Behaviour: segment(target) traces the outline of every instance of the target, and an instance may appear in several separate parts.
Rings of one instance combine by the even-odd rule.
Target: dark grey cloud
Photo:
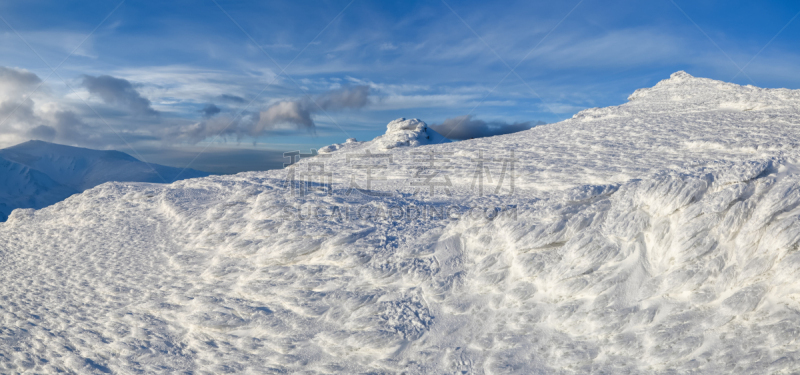
[[[22,141],[32,139],[70,144],[78,144],[86,146],[105,146],[118,141],[102,130],[98,129],[84,122],[82,116],[67,102],[61,102],[56,98],[52,98],[51,94],[46,87],[39,87],[42,82],[38,76],[25,70],[5,67],[0,67],[0,134]],[[33,89],[38,89],[34,95]]]
[[[2,130],[9,131],[11,127],[39,122],[41,121],[34,113],[34,103],[30,96],[31,92],[41,83],[41,79],[34,73],[24,70],[0,66],[0,121],[3,125]]]
[[[104,136],[95,130],[83,121],[81,117],[73,111],[67,110],[58,110],[51,114],[44,123],[37,125],[31,124],[26,134],[28,138],[50,142],[53,141],[72,144],[80,144],[88,146],[97,144],[97,141]]]
[[[311,117],[312,112],[315,108],[307,100],[292,100],[288,101],[282,101],[274,104],[260,113],[259,120],[257,127],[250,129],[256,134],[276,127],[282,124],[288,124],[300,129],[314,132],[315,125]]]
[[[57,134],[56,130],[52,127],[47,125],[40,125],[33,128],[28,132],[28,136],[32,139],[36,140],[40,140],[49,142],[54,140]]]
[[[22,90],[32,88],[41,83],[41,79],[34,73],[24,70],[5,67],[0,66],[0,84],[2,84],[4,89]]]
[[[333,111],[339,111],[345,109],[359,109],[369,104],[369,94],[370,90],[368,86],[363,85],[333,90],[318,96],[311,101],[307,98],[283,101],[276,103],[260,113],[260,117],[258,125],[254,130],[259,133],[276,127],[283,124],[289,124],[294,126],[298,129],[314,132],[315,125],[311,117],[313,113]]]
[[[247,101],[243,98],[235,95],[223,94],[217,97],[219,100],[232,103],[243,104]]]
[[[140,115],[156,115],[159,113],[153,109],[149,100],[143,97],[139,93],[128,80],[114,77],[107,75],[95,76],[84,75],[82,85],[88,89],[91,94],[99,96],[105,103],[126,106],[132,113]]]
[[[460,140],[493,136],[513,133],[530,129],[535,126],[546,124],[542,121],[534,122],[528,122],[508,123],[497,121],[489,122],[477,119],[474,119],[472,115],[467,115],[446,119],[442,124],[432,124],[431,128],[449,139]]]
[[[247,136],[255,137],[278,132],[299,131],[314,133],[316,128],[313,118],[314,113],[339,111],[347,109],[359,109],[369,104],[369,98],[370,90],[368,86],[355,86],[330,91],[319,95],[311,99],[307,98],[283,100],[273,104],[259,113],[246,113],[239,117],[233,118],[226,116],[216,116],[183,128],[167,137],[174,140],[182,140],[195,143],[218,135],[223,136],[235,136],[239,138]]]
[[[53,126],[60,140],[86,144],[98,137],[98,134],[94,134],[76,113],[71,111],[57,111],[54,115]]]
[[[30,98],[20,99],[13,98],[0,102],[0,121],[2,121],[2,127],[0,129],[6,132],[10,132],[14,127],[22,127],[43,121],[43,120],[36,116],[34,112],[34,103]],[[3,85],[2,81],[0,81],[0,85]]]
[[[204,117],[209,118],[221,112],[221,109],[212,103],[213,104],[208,104],[200,111],[202,112]]]
[[[52,138],[52,134],[44,128],[34,132],[35,128],[46,124],[47,120],[39,117],[35,110],[35,103],[31,98],[32,91],[43,81],[35,74],[25,70],[0,66],[0,134],[15,136],[22,139],[32,132],[43,138]]]
[[[248,129],[253,129],[258,122],[258,113],[246,112],[237,117],[222,115],[206,119],[193,124],[174,128],[165,129],[161,136],[164,141],[185,141],[193,144],[201,141],[205,139],[212,139],[218,135],[223,136],[233,135],[239,138],[249,135]]]
[[[369,97],[370,90],[369,86],[362,85],[360,86],[355,86],[351,88],[347,88],[331,91],[324,94],[315,99],[317,105],[325,110],[338,110],[346,108],[361,108],[365,106],[369,103]]]

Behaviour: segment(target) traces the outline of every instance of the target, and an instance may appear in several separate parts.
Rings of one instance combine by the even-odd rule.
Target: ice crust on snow
[[[165,373],[181,372],[432,373],[703,373],[790,373],[800,367],[800,183],[799,162],[800,92],[739,86],[678,73],[648,89],[639,90],[622,106],[585,110],[568,120],[509,135],[440,144],[416,144],[406,135],[429,133],[415,120],[401,120],[375,141],[346,143],[326,155],[305,159],[286,170],[200,178],[163,185],[140,183],[106,183],[41,210],[16,210],[0,228],[0,291],[0,372]],[[516,215],[465,215],[447,219],[374,217],[366,220],[293,215],[301,210],[368,207],[377,212],[408,206],[513,207]],[[453,194],[413,194],[417,188],[410,183],[425,151],[447,156]],[[352,177],[362,172],[349,167],[347,154],[376,150],[391,156],[391,167],[372,171],[379,179],[371,188],[385,196],[345,194]],[[475,192],[475,158],[508,158],[515,158],[516,190]],[[333,195],[297,195],[285,186],[287,173],[315,169],[322,159],[333,176]]]

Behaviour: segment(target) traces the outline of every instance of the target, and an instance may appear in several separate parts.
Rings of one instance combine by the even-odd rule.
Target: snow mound
[[[359,145],[362,142],[358,142],[355,138],[348,138],[344,143],[334,144],[320,148],[317,152],[324,154],[330,153],[341,149]]]
[[[424,145],[445,143],[450,141],[440,134],[428,127],[426,123],[418,119],[410,119],[400,118],[390,122],[387,126],[387,130],[385,134],[376,138],[374,142],[378,144],[385,149],[390,149],[398,147],[415,147]]]
[[[400,118],[390,122],[387,126],[387,131],[382,135],[368,142],[358,142],[353,138],[349,138],[345,143],[329,145],[320,149],[319,152],[324,154],[342,150],[347,150],[351,151],[364,148],[387,150],[402,147],[414,147],[453,142],[427,126],[425,122],[418,119],[412,119]]]

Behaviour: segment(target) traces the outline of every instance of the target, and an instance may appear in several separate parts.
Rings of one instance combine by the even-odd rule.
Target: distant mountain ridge
[[[97,150],[63,145],[40,141],[30,141],[0,150],[0,221],[5,221],[14,208],[40,208],[48,206],[75,194],[109,181],[166,183],[170,183],[176,180],[209,176],[206,172],[145,163],[123,152],[110,150]]]

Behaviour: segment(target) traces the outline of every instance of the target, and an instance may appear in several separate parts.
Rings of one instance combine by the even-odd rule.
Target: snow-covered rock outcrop
[[[451,141],[427,126],[425,122],[418,119],[412,119],[400,118],[390,122],[385,133],[368,142],[356,142],[355,138],[348,139],[345,143],[331,145],[324,147],[319,150],[320,153],[330,153],[334,151],[345,150],[353,150],[366,148],[382,150],[387,150],[399,147],[415,147],[427,145],[447,143]]]
[[[319,153],[329,153],[340,150],[346,148],[358,145],[363,142],[359,142],[354,138],[348,138],[344,143],[334,144],[323,147],[318,150]]]
[[[389,123],[385,134],[376,138],[374,142],[378,143],[383,149],[390,149],[398,147],[415,147],[423,145],[446,143],[450,141],[440,134],[428,127],[426,123],[418,119],[410,119],[400,118]]]
[[[176,372],[439,373],[614,373],[653,374],[793,373],[800,365],[800,149],[800,105],[797,91],[743,87],[678,73],[620,106],[582,111],[570,120],[504,136],[416,147],[383,148],[381,142],[351,142],[328,156],[303,159],[290,170],[214,176],[166,185],[108,183],[41,210],[17,210],[0,228],[0,291],[0,372],[102,371],[124,373]],[[297,192],[284,181],[310,171],[329,173],[330,192]],[[423,133],[417,124],[397,131]]]

